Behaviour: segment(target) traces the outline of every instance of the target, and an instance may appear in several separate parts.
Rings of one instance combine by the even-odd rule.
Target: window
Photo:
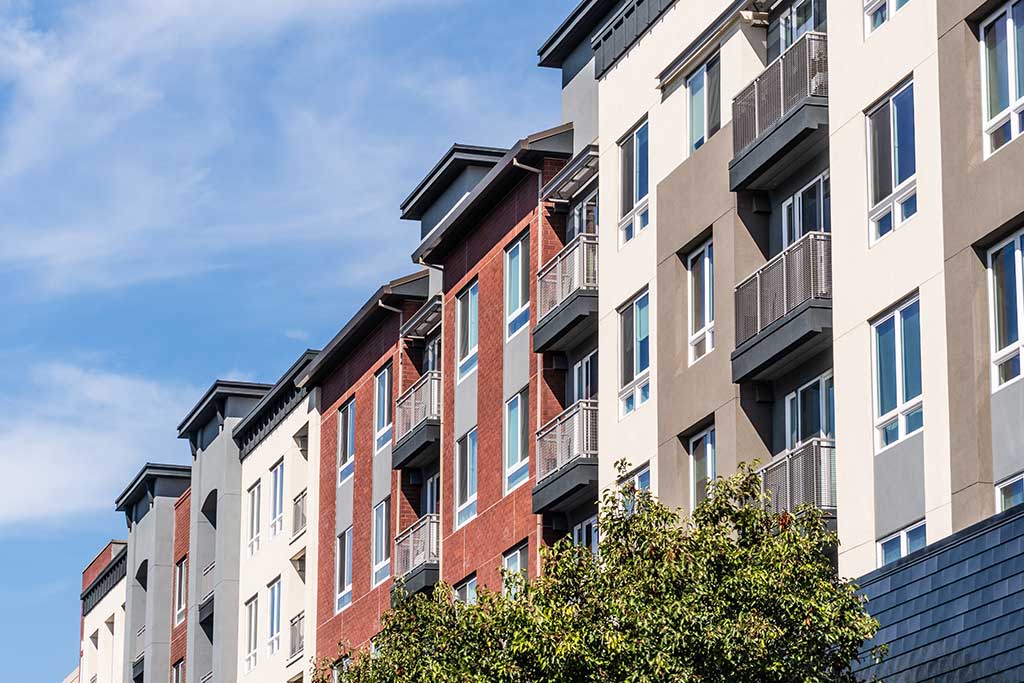
[[[521,393],[510,399],[505,405],[504,445],[505,479],[505,492],[509,492],[527,480],[529,476],[529,431],[528,408],[528,392],[525,388]]]
[[[691,365],[714,349],[714,255],[712,242],[708,241],[686,259],[689,275],[689,361]]]
[[[1024,350],[1020,333],[1020,321],[1024,319],[1024,239],[1024,231],[991,249],[988,257],[990,317],[990,333],[992,340],[992,368],[993,388],[996,389],[1021,376],[1021,360]]]
[[[185,664],[183,659],[174,663],[172,670],[172,683],[185,683],[185,672],[184,668]]]
[[[458,376],[460,380],[472,373],[477,368],[478,334],[478,282],[474,282],[457,297],[458,356]]]
[[[689,150],[691,154],[704,145],[707,140],[719,130],[721,122],[720,73],[720,59],[716,53],[687,79],[687,88],[689,95],[689,129],[690,133]]]
[[[506,338],[510,338],[527,325],[530,317],[529,307],[530,295],[530,253],[528,236],[520,239],[505,251],[505,294]]]
[[[899,88],[868,113],[869,163],[871,179],[871,204],[870,217],[872,241],[878,240],[891,232],[917,212],[916,182],[916,163],[913,83],[909,82]]]
[[[187,558],[183,558],[175,566],[174,594],[175,616],[175,625],[179,624],[184,620],[187,603]]]
[[[625,244],[649,224],[649,209],[647,200],[649,188],[649,153],[648,124],[646,120],[620,143],[622,220],[620,224],[620,243]]]
[[[335,613],[339,612],[352,603],[352,560],[353,530],[351,526],[336,538],[336,602]]]
[[[354,472],[355,438],[355,401],[353,397],[338,412],[338,481],[339,485],[352,476]]]
[[[784,246],[789,246],[808,233],[817,231],[830,232],[830,179],[827,171],[783,203],[782,213]]]
[[[423,374],[440,370],[441,364],[441,342],[439,334],[429,338],[425,341],[423,355]]]
[[[455,587],[454,592],[457,601],[467,605],[472,605],[476,604],[476,594],[477,580],[475,575]]]
[[[690,439],[691,490],[690,492],[691,510],[694,509],[708,497],[710,486],[716,475],[715,452],[715,430],[713,426]]]
[[[879,566],[884,566],[922,548],[927,544],[926,537],[926,523],[922,521],[898,532],[878,542]]]
[[[835,434],[834,389],[834,381],[831,371],[799,388],[786,397],[785,407],[787,431],[786,436],[786,449],[794,449],[815,438],[834,439]]]
[[[422,495],[422,507],[424,515],[439,514],[440,490],[440,476],[438,472],[425,479]]]
[[[986,155],[995,152],[1024,131],[1024,0],[1005,4],[981,25],[980,32],[982,73],[983,127]]]
[[[392,383],[391,379],[392,369],[390,363],[375,375],[375,419],[376,451],[378,452],[391,443],[392,429]]]
[[[629,476],[627,481],[633,484],[634,487],[638,490],[650,490],[650,475],[649,466],[645,466],[640,469],[630,476]]]
[[[572,527],[573,528],[572,535],[573,544],[578,546],[587,547],[596,555],[598,551],[599,539],[598,524],[598,518],[596,515]]]
[[[280,576],[268,586],[270,608],[269,615],[268,651],[271,656],[280,649],[281,613],[281,591],[282,589]]]
[[[996,488],[997,502],[997,510],[1001,512],[1005,511],[1014,506],[1024,503],[1024,474],[1020,474],[1000,484]]]
[[[621,382],[623,390],[620,394],[620,414],[624,416],[632,412],[649,399],[650,330],[649,325],[649,294],[645,291],[620,310],[621,340]]]
[[[246,610],[246,644],[245,671],[248,672],[255,668],[257,662],[258,642],[258,597],[254,596],[245,604]]]
[[[259,549],[260,537],[260,511],[261,485],[258,480],[248,491],[248,553],[251,558]]]
[[[502,566],[508,576],[518,574],[525,580],[528,575],[528,542],[525,542],[504,554],[502,561]],[[514,595],[516,591],[514,584],[506,580],[503,585],[503,593],[507,595]]]
[[[458,442],[458,456],[456,464],[456,527],[463,525],[476,515],[477,481],[477,431],[475,427]]]
[[[581,201],[579,201],[572,206],[566,228],[566,245],[581,234],[598,235],[599,210],[598,205],[598,191],[594,190]]]
[[[871,33],[875,30],[883,25],[894,13],[905,5],[910,0],[865,0],[864,12],[865,16],[865,29],[867,34]]]
[[[573,365],[573,403],[596,398],[598,386],[598,351],[595,350]]]
[[[798,0],[784,10],[778,20],[779,41],[781,52],[785,52],[802,37],[807,33],[816,30],[824,30],[826,8],[824,0]]]
[[[280,461],[271,471],[272,489],[272,502],[270,532],[272,538],[280,533],[284,527],[284,462]]]
[[[373,516],[373,586],[380,584],[390,576],[391,540],[391,511],[390,498],[386,498],[374,507]]]
[[[873,338],[875,367],[876,417],[875,421],[876,439],[876,449],[882,449],[923,428],[920,322],[920,307],[917,297],[889,313],[873,324]]]

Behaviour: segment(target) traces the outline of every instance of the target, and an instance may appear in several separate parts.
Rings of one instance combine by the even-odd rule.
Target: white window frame
[[[506,495],[529,481],[529,440],[527,431],[529,419],[529,412],[528,389],[523,390],[505,402],[503,425],[503,453],[504,491]],[[519,451],[518,458],[513,464],[509,459],[514,455],[510,451],[511,444],[509,436],[513,433],[517,434]],[[511,424],[511,411],[514,405],[517,409],[517,419],[515,425]]]
[[[903,334],[902,312],[914,304],[918,303],[918,316],[922,315],[919,295],[915,294],[889,310],[871,323],[872,394],[874,422],[874,441],[877,455],[925,429],[922,418],[922,426],[908,433],[906,426],[907,415],[923,408],[923,386],[920,394],[908,400],[904,400]],[[896,380],[896,407],[883,415],[879,415],[879,405],[877,327],[889,319],[894,319],[895,366]],[[894,419],[898,421],[899,434],[892,443],[883,445],[882,438],[884,427],[892,423]],[[920,340],[922,356],[922,377],[923,375],[923,336]]]
[[[275,537],[284,530],[284,501],[285,497],[284,492],[284,460],[282,459],[271,469],[272,495],[272,499],[270,533],[271,538]]]
[[[175,617],[175,625],[179,625],[183,622],[186,615],[187,607],[187,575],[188,557],[183,557],[175,566],[175,583],[174,587]]]
[[[393,419],[392,365],[388,363],[374,375],[374,414],[375,436],[375,453],[379,453],[391,443]],[[382,391],[386,394],[382,403]],[[381,414],[382,408],[385,414]]]
[[[625,333],[624,320],[622,313],[628,309],[632,309],[632,352],[632,379],[619,389],[619,419],[627,417],[650,400],[651,369],[651,357],[653,345],[653,334],[650,292],[646,288],[619,309],[619,371],[620,383],[624,367]],[[647,328],[648,359],[647,366],[638,373],[636,369],[639,352],[639,340],[637,332],[638,316],[636,311],[641,300],[646,300],[647,308]]]
[[[525,541],[503,554],[502,559],[502,569],[508,573],[520,573],[525,580],[528,576],[529,548],[529,541]],[[503,581],[502,593],[507,596],[515,595],[507,581]]]
[[[280,650],[281,638],[282,583],[280,575],[268,585],[268,599],[269,603],[268,618],[268,625],[269,629],[267,645],[268,655],[272,655]]]
[[[694,364],[714,351],[714,330],[715,326],[714,303],[714,263],[713,240],[709,239],[687,257],[688,309],[687,313],[688,325],[688,352],[689,366]],[[699,329],[695,329],[696,323],[694,319],[694,264],[699,258],[702,262],[703,270],[703,297],[704,323]],[[697,356],[697,346],[704,341],[704,352]]]
[[[885,566],[883,552],[883,545],[892,540],[898,538],[900,539],[900,560],[909,554],[908,545],[908,534],[911,532],[923,527],[925,528],[925,547],[928,543],[927,536],[926,520],[921,520],[877,541],[876,546],[877,559],[879,568]]]
[[[987,277],[991,363],[990,367],[992,392],[994,393],[1021,380],[1024,375],[1024,229],[1003,240],[989,250],[987,256]],[[1010,244],[1014,245],[1015,290],[1017,307],[1016,313],[1017,317],[1018,339],[1001,349],[997,348],[995,285],[993,267],[993,256]],[[1016,376],[1000,384],[999,371],[1000,365],[1012,360],[1016,357],[1021,368]]]
[[[909,89],[914,89],[914,78],[908,78],[883,97],[865,112],[867,157],[868,165],[869,233],[869,242],[872,246],[892,234],[903,225],[913,219],[920,211],[917,194],[917,160],[916,156],[917,130],[917,94],[914,90],[914,113],[915,163],[913,175],[897,184],[896,115],[894,100]],[[890,194],[871,205],[875,167],[871,139],[871,115],[888,103],[890,116],[889,163],[891,176],[890,180],[892,188]],[[887,215],[891,215],[892,227],[884,236],[879,234],[880,221]],[[902,214],[902,206],[912,199],[916,202],[913,214],[904,218]]]
[[[911,0],[903,0],[901,4],[899,0],[865,0],[864,5],[864,24],[865,36],[869,36],[890,21],[896,12],[900,11]],[[872,19],[874,14],[884,6],[886,15],[877,26],[872,26]]]
[[[695,445],[704,440],[707,466],[705,474],[709,483],[713,482],[717,474],[716,449],[716,433],[713,425],[690,437],[689,442],[690,506],[691,513],[698,505],[696,485],[697,478],[696,461],[694,454]]]
[[[456,297],[456,336],[457,376],[459,383],[476,372],[478,364],[479,336],[479,281],[475,280]],[[467,326],[471,323],[463,320],[462,305],[464,296],[468,298],[472,305],[476,305],[476,342],[469,341],[470,347],[463,350],[461,332],[464,321]],[[466,335],[471,336],[472,330],[468,330]]]
[[[779,19],[779,35],[780,55],[785,53],[805,35],[809,33],[813,33],[818,22],[817,12],[816,14],[817,3],[813,0],[796,0],[790,7],[786,9]],[[811,28],[796,36],[796,26],[797,6],[803,3],[808,3],[811,13]],[[786,29],[787,25],[791,27],[792,39],[787,42],[786,37]]]
[[[244,659],[244,668],[246,673],[250,672],[256,667],[258,659],[258,643],[259,639],[258,632],[258,596],[254,595],[245,603],[246,611],[246,649],[247,653]]]
[[[184,659],[179,659],[172,667],[172,683],[185,683],[184,670]]]
[[[529,232],[516,239],[504,252],[504,289],[505,335],[506,341],[510,340],[529,327],[530,298],[529,277],[530,262]],[[517,253],[520,260],[520,273],[511,273],[511,261],[513,252]],[[513,288],[518,290],[519,306],[512,310],[511,298],[513,294]],[[522,271],[525,267],[526,273],[525,279]]]
[[[828,400],[826,388],[829,380],[833,380],[833,392],[834,390],[834,371],[830,370],[799,387],[785,396],[785,418],[786,448],[788,452],[801,447],[816,438],[829,439],[834,439],[834,434],[830,436],[825,429],[826,416],[828,411]],[[819,384],[819,412],[821,425],[818,434],[804,439],[799,438],[802,428],[799,407],[799,397],[801,392],[815,385]],[[797,432],[794,440],[792,427],[795,416]],[[796,407],[796,411],[794,415],[794,402]]]
[[[825,201],[825,193],[824,189],[826,180],[830,185],[830,172],[826,170],[783,202],[782,209],[782,222],[783,248],[788,247],[801,239],[810,232],[830,232],[830,207],[828,219],[826,222]],[[803,196],[807,190],[820,187],[821,200],[818,207],[818,214],[819,228],[815,231],[805,231],[803,225]],[[790,240],[790,227],[794,228],[793,232],[800,235],[794,239]],[[794,226],[790,226],[789,216],[792,212]]]
[[[650,490],[650,466],[649,463],[638,468],[632,473],[625,478],[624,483],[632,483],[637,490]],[[641,479],[646,475],[647,479],[647,486],[641,486]]]
[[[440,510],[440,473],[436,472],[425,479],[423,492],[424,500],[424,514],[439,514]]]
[[[566,244],[570,243],[581,235],[588,234],[599,235],[599,217],[600,213],[598,189],[596,188],[584,195],[582,199],[574,199],[567,222],[566,235]],[[592,234],[587,231],[587,207],[592,204],[594,208],[594,229]]]
[[[248,556],[252,557],[258,552],[260,545],[261,509],[261,481],[257,480],[247,491],[248,513],[248,535],[247,540]]]
[[[574,364],[573,369],[572,381],[573,385],[573,404],[577,403],[584,400],[589,400],[592,396],[596,397],[596,386],[591,386],[590,377],[590,371],[593,367],[595,371],[594,379],[599,381],[599,374],[596,367],[598,359],[598,351],[596,348]]]
[[[453,590],[455,600],[467,605],[476,605],[477,576],[474,574],[455,586]]]
[[[595,515],[575,525],[572,531],[572,538],[574,546],[589,547],[592,552],[596,555],[598,553],[599,541],[598,516]],[[590,531],[590,541],[589,545],[585,543],[588,528]]]
[[[978,37],[980,58],[982,99],[982,131],[985,159],[1001,150],[1024,132],[1024,91],[1019,91],[1018,73],[1024,68],[1024,56],[1017,53],[1013,7],[1017,2],[1009,1],[989,14],[979,26]],[[985,30],[1001,18],[1005,18],[1006,24],[1008,94],[1008,106],[991,116],[988,112],[989,93],[988,80],[988,64],[984,41]],[[1006,142],[997,149],[992,148],[992,134],[1006,124],[1010,124],[1010,136]]]
[[[335,615],[352,605],[352,569],[353,527],[350,526],[336,537],[335,556],[335,579],[334,583],[336,596],[335,605]],[[342,556],[344,550],[344,562]]]
[[[355,442],[355,398],[352,397],[342,405],[337,414],[337,440],[338,486],[353,477],[356,451]],[[344,431],[345,437],[341,438]]]
[[[379,585],[390,577],[391,549],[391,499],[389,495],[373,507],[373,553],[372,566],[373,588]]]
[[[454,483],[456,510],[455,529],[460,528],[477,516],[476,508],[479,478],[479,445],[477,428],[475,427],[470,430],[457,442],[456,447],[455,479]],[[476,462],[474,469],[476,476],[473,482],[472,492],[467,496],[466,500],[459,501],[459,480],[464,466],[462,462],[464,448],[468,458],[471,438],[473,445],[473,456]],[[467,488],[470,480],[467,477]]]
[[[650,223],[650,192],[651,177],[650,170],[651,142],[649,120],[645,117],[643,121],[636,125],[622,140],[619,145],[620,170],[622,166],[621,160],[624,152],[623,146],[627,140],[632,140],[633,156],[632,171],[633,205],[627,212],[620,211],[622,216],[619,222],[619,244],[620,248],[635,238],[640,232],[648,227]],[[639,148],[636,137],[641,131],[645,131],[647,136],[647,189],[643,196],[639,195],[639,174],[640,166],[638,162]],[[620,171],[619,195],[621,202],[622,188],[622,179]]]
[[[686,139],[687,159],[699,149],[708,143],[711,137],[721,130],[721,57],[717,51],[705,59],[702,64],[687,76],[685,86],[687,94],[686,115],[686,121],[687,135]],[[707,66],[717,60],[719,68],[719,117],[718,128],[714,131],[710,131],[709,108],[709,85],[707,75]],[[702,123],[703,129],[703,140],[698,147],[694,147],[693,136],[693,119],[692,104],[693,100],[692,85],[694,80],[698,77],[702,78],[703,119]]]
[[[1002,504],[1002,496],[1001,494],[1003,489],[1019,483],[1024,483],[1024,473],[1019,473],[997,483],[995,487],[995,509],[997,513],[1004,512],[1010,508],[1004,507]]]

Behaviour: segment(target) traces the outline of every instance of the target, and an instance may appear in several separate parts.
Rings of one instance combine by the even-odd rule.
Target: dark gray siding
[[[629,0],[592,41],[595,57],[595,75],[598,79],[611,68],[616,62],[651,25],[673,4],[676,0]]]

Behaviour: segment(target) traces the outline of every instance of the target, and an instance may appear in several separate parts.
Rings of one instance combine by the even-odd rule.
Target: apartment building
[[[305,613],[315,614],[315,577],[307,577],[307,565],[317,567],[317,533],[307,533],[307,519],[317,520],[317,501],[309,499],[309,481],[316,482],[319,475],[320,418],[317,393],[295,386],[295,381],[319,353],[310,349],[303,353],[232,431],[241,463],[242,512],[239,557],[237,620],[239,627],[237,661],[242,662],[240,675],[251,681],[302,681],[311,657],[305,656],[305,642],[314,643],[316,619],[305,620]]]
[[[171,585],[164,588],[171,591],[172,612],[169,616],[171,627],[170,653],[171,683],[182,683],[186,682],[188,632],[187,611],[190,597],[189,590],[189,563],[191,499],[191,488],[184,491],[174,503],[173,578]]]
[[[127,572],[127,542],[111,540],[82,572],[80,660],[75,679],[91,683],[113,683],[121,681],[124,666],[126,578]]]

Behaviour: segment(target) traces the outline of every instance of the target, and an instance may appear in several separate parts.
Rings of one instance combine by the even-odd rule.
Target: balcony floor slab
[[[597,330],[597,316],[598,292],[594,290],[576,290],[538,322],[533,333],[534,352],[561,351],[569,350]]]
[[[797,169],[828,145],[828,98],[810,95],[774,126],[760,135],[754,143],[739,152],[730,163],[729,173],[731,191],[751,190],[764,191],[777,187],[793,170]]]
[[[832,303],[830,299],[812,299],[796,307],[792,312],[768,326],[754,337],[741,344],[731,356],[733,382],[767,381],[778,378],[819,352],[832,345]]]
[[[548,512],[564,512],[577,507],[589,501],[596,500],[598,487],[598,457],[583,457],[575,460],[540,481],[534,488],[532,494],[532,510],[534,514],[542,514]]]
[[[399,469],[420,467],[438,457],[440,440],[440,419],[430,418],[421,422],[393,446],[392,454],[392,469]]]

